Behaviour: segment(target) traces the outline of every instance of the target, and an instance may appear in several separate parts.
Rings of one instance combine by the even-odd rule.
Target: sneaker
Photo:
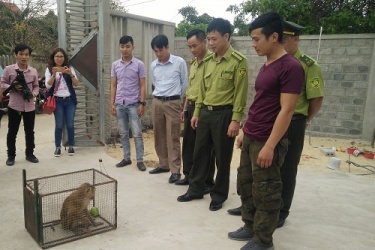
[[[61,148],[56,148],[55,152],[54,153],[55,158],[56,157],[60,157],[61,155]]]
[[[228,238],[234,240],[243,241],[247,241],[251,240],[254,236],[254,234],[249,231],[249,230],[244,227],[242,227],[237,230],[233,232],[229,232],[228,234]]]
[[[274,246],[272,242],[270,245],[266,246],[265,246],[255,242],[252,240],[250,240],[247,244],[243,246],[240,250],[274,250]]]
[[[143,162],[137,162],[137,166],[140,171],[145,171],[146,169],[146,167]]]
[[[68,155],[73,156],[75,152],[74,153],[74,148],[73,147],[69,147],[68,151]]]
[[[10,166],[14,165],[15,161],[15,157],[8,157],[6,163],[6,165]]]
[[[122,167],[132,164],[131,160],[129,158],[128,160],[124,159],[122,161],[116,164],[116,167]]]
[[[26,158],[26,160],[32,162],[33,163],[37,163],[40,161],[34,156],[36,155],[30,154],[32,155],[27,155]]]

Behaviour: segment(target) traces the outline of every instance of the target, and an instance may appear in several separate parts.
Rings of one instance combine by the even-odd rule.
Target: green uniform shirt
[[[232,120],[240,122],[243,116],[246,105],[248,86],[248,63],[246,58],[242,54],[235,50],[230,46],[219,62],[215,53],[205,59],[205,62],[203,66],[203,84],[199,86],[198,96],[195,107],[194,116],[199,116],[202,105],[218,106],[225,105],[233,105],[233,109]]]
[[[198,93],[200,85],[202,85],[203,81],[203,66],[204,60],[199,63],[197,59],[198,58],[194,58],[191,63],[189,76],[189,80],[186,93],[186,98],[189,100],[196,101],[198,96]],[[207,52],[204,58],[206,58],[212,54],[212,52],[208,51]]]
[[[300,50],[298,49],[294,56],[301,64],[304,70],[305,74],[305,84],[304,84],[295,109],[295,114],[302,114],[308,116],[309,102],[310,99],[316,98],[324,96],[324,83],[322,73],[319,65],[313,59],[306,55],[302,54]]]

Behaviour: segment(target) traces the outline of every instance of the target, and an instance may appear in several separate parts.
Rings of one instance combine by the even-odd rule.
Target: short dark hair
[[[24,44],[17,44],[15,47],[14,51],[16,55],[21,51],[21,52],[27,49],[29,50],[29,55],[31,55],[32,51],[32,50],[28,45]]]
[[[227,32],[229,35],[229,39],[232,33],[231,25],[229,21],[225,19],[221,18],[214,18],[208,25],[207,29],[207,33],[214,31],[216,31],[220,33],[223,37]]]
[[[119,41],[119,44],[127,44],[129,42],[133,45],[134,45],[133,38],[131,36],[125,35],[121,37]]]
[[[161,49],[168,46],[169,45],[167,36],[163,35],[158,35],[154,37],[151,42],[151,48],[154,49],[155,47]]]
[[[194,29],[190,31],[187,35],[186,39],[189,40],[191,37],[196,36],[197,40],[202,41],[205,39],[206,39],[206,35],[204,31],[200,29]]]
[[[268,39],[274,32],[278,33],[278,40],[281,44],[283,36],[283,21],[281,15],[277,13],[273,12],[269,12],[262,14],[253,21],[249,26],[249,32],[253,31],[255,29],[262,28],[261,33],[265,35],[266,39]]]

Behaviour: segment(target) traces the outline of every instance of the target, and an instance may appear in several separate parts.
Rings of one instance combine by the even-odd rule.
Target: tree
[[[117,0],[110,0],[110,9],[116,11],[127,12],[126,7],[125,7],[123,2],[125,1]]]
[[[20,0],[19,8],[13,4],[10,5],[5,3],[0,3],[0,14],[2,17],[1,27],[0,48],[0,54],[12,54],[15,44],[20,43],[28,44],[34,50],[33,55],[46,57],[52,48],[56,47],[57,43],[57,17],[53,11],[48,11],[52,4],[47,0]]]
[[[276,1],[272,0],[249,0],[235,7],[238,7],[239,19],[244,20],[241,14],[245,13],[249,14],[253,19],[263,13],[271,11],[280,13],[286,19],[294,22],[306,27],[305,34],[315,34],[319,33],[320,27],[324,28],[325,33],[331,34],[360,33],[373,33],[375,29],[375,1],[371,0],[280,0]]]
[[[195,7],[190,6],[186,6],[178,10],[178,13],[182,15],[183,16],[183,20],[178,24],[176,29],[175,30],[175,36],[182,37],[188,36],[187,35],[190,30],[196,29],[200,29],[206,32],[209,22],[213,21],[213,17],[210,16],[206,13],[199,15],[195,8]]]

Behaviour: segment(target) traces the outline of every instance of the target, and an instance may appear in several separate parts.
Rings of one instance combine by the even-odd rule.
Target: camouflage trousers
[[[246,227],[249,231],[254,233],[253,241],[265,245],[272,243],[272,236],[277,223],[282,202],[281,196],[282,188],[282,184],[280,170],[287,152],[288,144],[287,139],[281,139],[275,148],[273,161],[271,166],[267,168],[261,168],[256,162],[259,153],[265,143],[250,139],[248,136],[244,135],[244,137],[241,151],[240,164],[238,171],[237,181],[242,203],[242,218]]]

